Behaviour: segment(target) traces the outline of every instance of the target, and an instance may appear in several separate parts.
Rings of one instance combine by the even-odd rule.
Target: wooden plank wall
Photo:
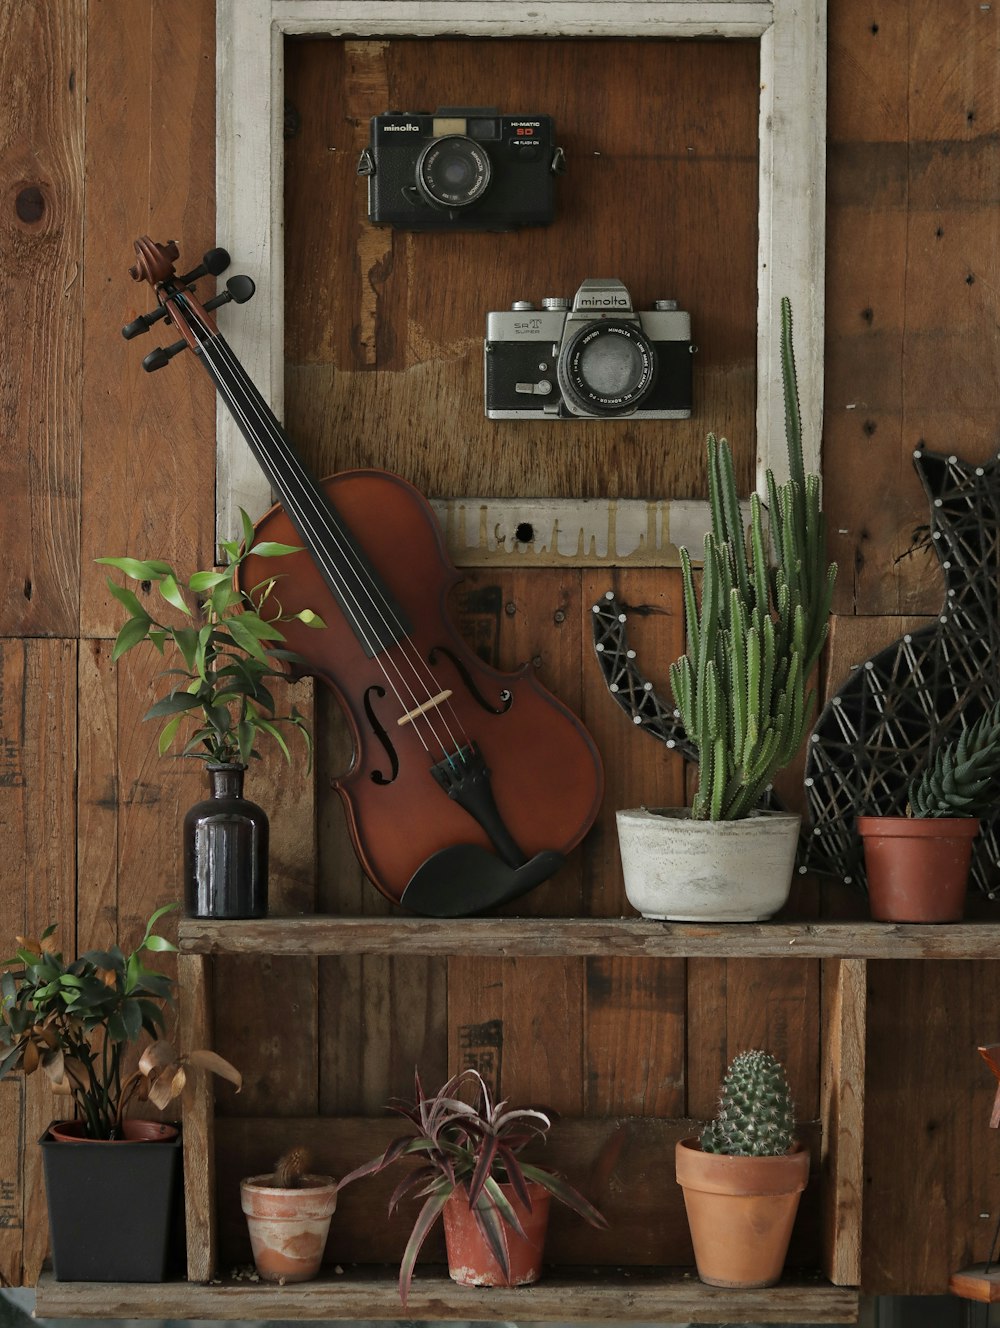
[[[743,47],[533,43],[489,55],[457,41],[426,62],[414,43],[305,44],[290,53],[289,80],[300,123],[289,143],[289,200],[288,421],[319,470],[371,462],[397,468],[432,493],[699,495],[704,429],[732,433],[746,484],[752,467],[754,62]],[[155,735],[140,724],[156,664],[109,665],[117,612],[91,559],[106,552],[163,556],[190,570],[212,559],[214,402],[189,363],[147,380],[117,327],[148,304],[125,276],[134,235],[177,236],[191,261],[218,240],[213,231],[214,19],[212,0],[108,0],[63,6],[28,0],[0,11],[3,124],[6,373],[1,378],[4,498],[0,540],[0,932],[4,938],[57,920],[65,946],[132,939],[152,908],[177,896],[177,820],[201,789],[197,769],[155,757]],[[1000,36],[994,9],[965,0],[831,0],[829,233],[825,477],[833,553],[842,564],[830,677],[839,677],[903,616],[935,612],[941,589],[914,531],[927,517],[908,456],[917,440],[978,456],[994,447],[997,386],[997,227]],[[707,1115],[727,1056],[749,1043],[766,1043],[788,1060],[803,1120],[819,1114],[819,965],[799,963],[426,960],[402,957],[219,965],[221,1037],[250,1080],[219,1129],[234,1140],[260,1138],[261,1120],[373,1115],[421,1063],[428,1080],[475,1062],[512,1092],[560,1107],[580,1165],[590,1170],[594,1121]],[[995,1040],[996,965],[884,963],[870,965],[864,1279],[868,1291],[940,1292],[950,1270],[986,1253],[1000,1193],[1000,1157],[987,1125],[991,1087],[973,1052],[977,1040]],[[404,95],[420,106],[459,98],[440,83],[443,68],[476,100],[532,110],[532,88],[555,89],[573,169],[561,183],[562,243],[478,236],[437,247],[464,281],[430,280],[429,244],[363,228],[353,170],[368,114]],[[641,305],[674,294],[695,316],[700,410],[689,426],[538,425],[504,448],[481,414],[478,347],[484,313],[517,297],[572,292],[583,275],[621,274]],[[669,575],[553,571],[474,573],[455,603],[459,622],[502,664],[537,658],[541,676],[583,714],[607,759],[609,795],[599,828],[565,874],[524,903],[537,912],[617,914],[622,903],[611,815],[615,806],[678,798],[682,775],[612,707],[587,657],[589,604],[607,584],[666,611],[643,622],[644,646],[668,660],[679,646],[676,587]],[[262,782],[277,832],[277,897],[289,907],[381,912],[384,902],[361,881],[324,788],[346,757],[329,697],[318,697],[320,757],[314,784],[273,765]],[[0,1280],[33,1282],[44,1253],[45,1229],[34,1140],[53,1109],[38,1084],[0,1086]],[[649,1257],[679,1257],[680,1232]]]

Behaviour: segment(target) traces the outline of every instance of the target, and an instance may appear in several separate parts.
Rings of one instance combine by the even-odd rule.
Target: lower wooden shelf
[[[36,1312],[37,1317],[162,1318],[167,1305],[172,1319],[265,1320],[328,1319],[357,1320],[446,1320],[528,1322],[557,1321],[687,1322],[694,1323],[746,1322],[847,1324],[857,1322],[859,1298],[856,1288],[833,1286],[817,1275],[787,1279],[774,1287],[752,1291],[708,1287],[689,1270],[638,1268],[634,1269],[558,1270],[535,1286],[518,1289],[458,1287],[440,1269],[420,1268],[404,1311],[396,1289],[397,1268],[352,1267],[303,1284],[277,1286],[246,1280],[221,1280],[213,1283],[119,1284],[57,1281],[45,1272],[37,1285]]]

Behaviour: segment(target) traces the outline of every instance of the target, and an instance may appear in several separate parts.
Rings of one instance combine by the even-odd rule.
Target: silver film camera
[[[493,419],[601,418],[678,419],[692,415],[692,353],[690,315],[678,309],[674,300],[656,300],[653,310],[634,312],[628,290],[618,279],[585,279],[573,299],[546,297],[539,308],[529,301],[516,301],[510,311],[488,313],[484,352],[486,415]]]

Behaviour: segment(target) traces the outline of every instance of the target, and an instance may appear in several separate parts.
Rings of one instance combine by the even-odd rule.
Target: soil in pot
[[[331,1220],[337,1201],[337,1183],[332,1177],[307,1174],[301,1176],[296,1186],[280,1187],[272,1184],[273,1174],[249,1177],[241,1182],[241,1202],[247,1220],[253,1254],[258,1273],[266,1281],[291,1283],[309,1280],[316,1276],[321,1266]]]
[[[126,1118],[122,1123],[121,1140],[135,1142],[168,1142],[177,1137],[179,1132],[178,1126],[163,1122]],[[54,1122],[50,1124],[47,1134],[49,1138],[61,1142],[96,1142],[87,1138],[85,1122],[79,1118],[74,1120]]]
[[[856,824],[863,841],[871,917],[875,920],[903,923],[941,923],[962,921],[973,843],[980,824],[976,818],[945,818],[877,817],[859,816]]]
[[[527,1182],[531,1208],[527,1208],[508,1185],[500,1186],[516,1213],[525,1235],[523,1239],[510,1226],[504,1225],[511,1276],[506,1277],[479,1229],[468,1203],[468,1191],[463,1187],[452,1194],[442,1211],[450,1276],[457,1283],[469,1286],[516,1286],[534,1283],[540,1278],[549,1217],[550,1193],[536,1182]]]
[[[771,1157],[746,1157],[702,1152],[697,1138],[687,1138],[676,1143],[676,1175],[683,1192],[699,1278],[709,1285],[734,1288],[753,1288],[773,1285],[780,1279],[801,1195],[808,1178],[810,1156],[799,1143],[787,1154]]]

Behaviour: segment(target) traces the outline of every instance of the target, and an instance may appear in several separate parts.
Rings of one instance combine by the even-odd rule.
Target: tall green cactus
[[[723,1082],[716,1118],[704,1128],[700,1141],[703,1152],[742,1156],[772,1156],[785,1154],[793,1147],[795,1130],[794,1107],[783,1066],[770,1054],[759,1049],[741,1053],[733,1058]]]
[[[826,638],[836,567],[826,563],[819,476],[805,475],[789,302],[783,298],[781,354],[790,478],[779,486],[768,470],[768,533],[758,495],[751,496],[749,527],[743,525],[729,444],[708,435],[708,467],[712,531],[706,534],[700,603],[695,590],[695,578],[689,551],[680,549],[688,650],[670,669],[671,687],[686,732],[699,751],[699,781],[691,812],[696,819],[729,820],[744,818],[758,805],[775,772],[791,761],[802,741],[813,711],[815,695],[805,687]],[[768,535],[775,563],[769,561]]]

